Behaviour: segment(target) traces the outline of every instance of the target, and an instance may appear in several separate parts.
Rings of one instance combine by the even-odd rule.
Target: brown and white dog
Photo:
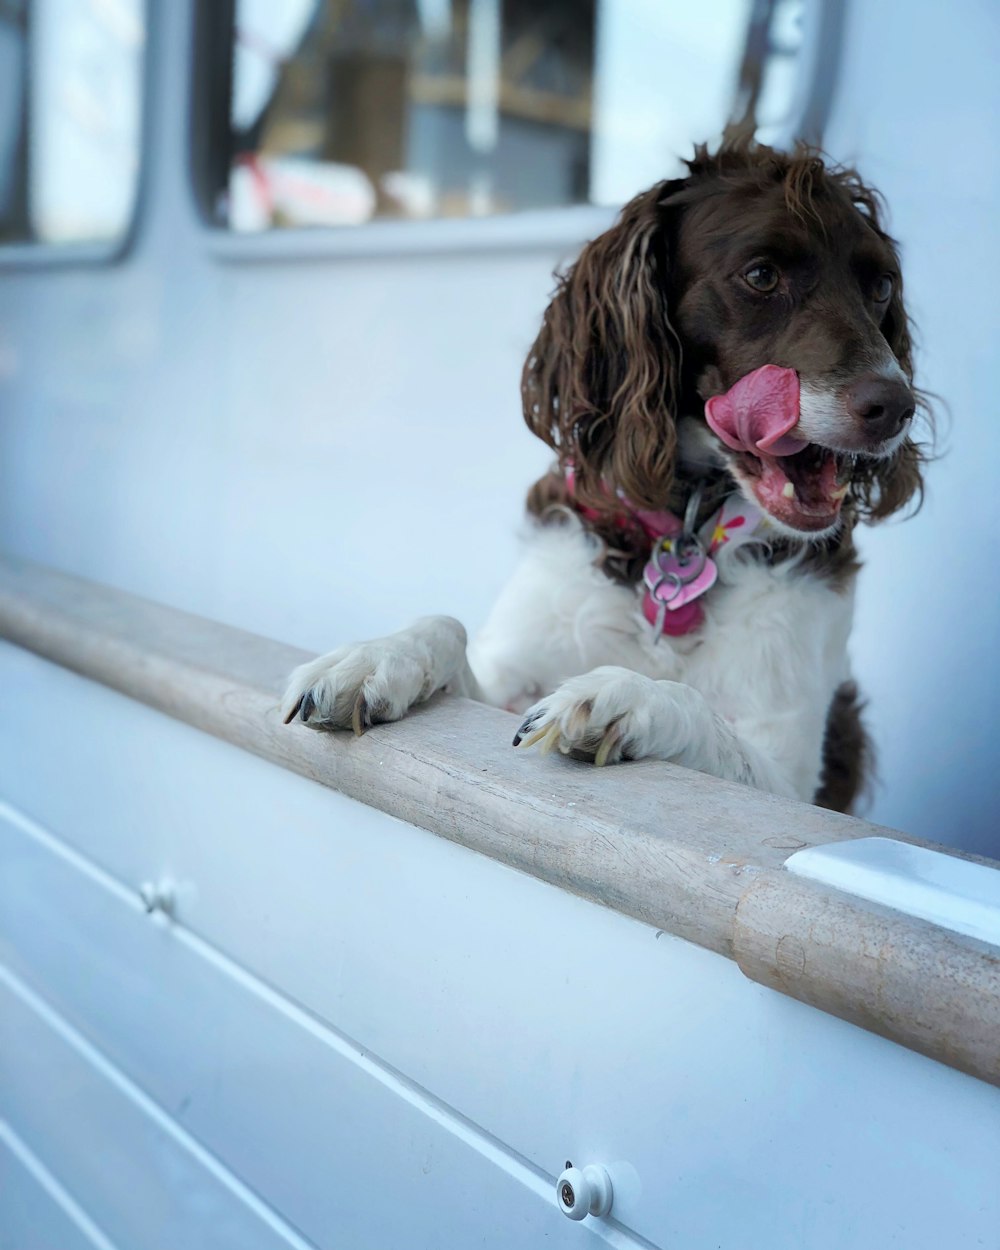
[[[600,763],[642,758],[668,760],[769,791],[848,811],[861,788],[870,756],[846,655],[857,563],[851,536],[855,523],[886,518],[920,495],[922,456],[910,434],[917,401],[897,251],[881,225],[878,198],[852,170],[829,167],[810,149],[783,154],[742,138],[696,152],[685,178],[661,182],[626,205],[616,225],[590,244],[559,282],[523,371],[525,421],[558,455],[556,467],[528,493],[535,524],[526,553],[469,652],[459,622],[433,616],[384,639],[342,647],[294,671],[282,711],[314,727],[365,727],[396,718],[443,687],[526,714],[514,745],[540,744]],[[750,542],[715,545],[734,509],[759,518]],[[693,568],[707,588],[679,615],[671,595],[688,585]]]

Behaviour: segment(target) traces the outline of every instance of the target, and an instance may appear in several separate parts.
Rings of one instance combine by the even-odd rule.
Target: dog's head
[[[637,507],[661,508],[668,499],[679,455],[689,465],[724,468],[748,496],[758,500],[785,534],[810,539],[834,534],[845,494],[852,514],[881,519],[903,506],[920,488],[920,451],[909,435],[917,400],[912,384],[911,345],[897,251],[881,225],[878,196],[851,170],[829,167],[810,149],[783,154],[744,139],[725,144],[714,155],[699,147],[684,179],[663,182],[628,203],[614,227],[588,245],[561,280],[525,366],[522,389],[526,421],[573,468],[579,501],[599,511],[613,507],[613,492],[620,489]],[[767,364],[795,371],[799,386],[799,416],[784,456],[727,446],[705,422],[705,403]]]

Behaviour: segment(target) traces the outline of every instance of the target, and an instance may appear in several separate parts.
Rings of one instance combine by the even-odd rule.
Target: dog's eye
[[[777,288],[779,280],[778,271],[772,266],[768,264],[755,264],[743,274],[744,281],[754,290],[760,293],[770,293]]]
[[[891,274],[885,273],[877,277],[873,283],[871,295],[874,302],[881,304],[888,302],[893,293],[894,287],[894,282]]]

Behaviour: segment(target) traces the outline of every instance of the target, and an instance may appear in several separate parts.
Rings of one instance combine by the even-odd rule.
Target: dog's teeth
[[[792,482],[788,481],[782,489],[782,495],[787,499],[791,500],[795,498],[795,488]]]

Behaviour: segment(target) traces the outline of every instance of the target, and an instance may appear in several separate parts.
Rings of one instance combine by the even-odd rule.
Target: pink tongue
[[[706,418],[711,429],[732,449],[754,453],[764,451],[774,456],[793,455],[807,446],[807,441],[790,436],[789,432],[799,421],[799,381],[795,370],[773,365],[765,365],[740,379],[726,394],[710,398],[706,404]]]

